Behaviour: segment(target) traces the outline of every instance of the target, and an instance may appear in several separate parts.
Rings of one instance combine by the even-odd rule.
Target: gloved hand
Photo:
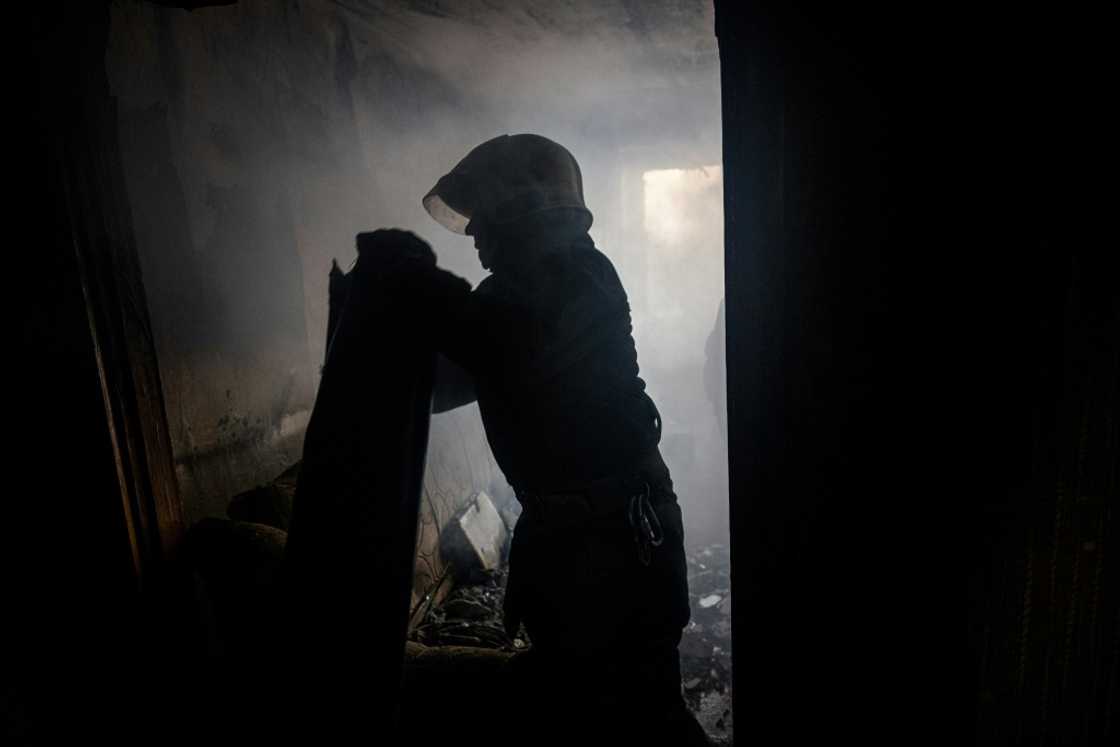
[[[398,229],[380,229],[375,231],[359,233],[356,238],[357,251],[359,256],[356,270],[363,274],[367,272],[390,275],[419,266],[434,267],[436,263],[435,254],[428,244],[411,232]]]
[[[437,349],[460,361],[465,360],[466,350],[473,347],[471,332],[478,327],[477,310],[471,300],[471,286],[467,281],[437,266],[434,252],[428,244],[412,233],[397,229],[383,229],[357,235],[359,259],[351,274],[359,288],[386,303],[393,304],[399,313],[411,315],[418,327],[428,330],[426,334]]]

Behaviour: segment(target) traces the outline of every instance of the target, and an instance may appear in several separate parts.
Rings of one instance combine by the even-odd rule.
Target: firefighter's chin
[[[487,270],[491,270],[494,258],[494,250],[492,245],[479,239],[476,236],[475,244],[482,267]]]

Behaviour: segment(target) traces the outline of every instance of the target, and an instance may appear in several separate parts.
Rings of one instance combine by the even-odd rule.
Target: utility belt
[[[652,550],[662,543],[664,534],[655,510],[657,506],[676,499],[670,488],[669,471],[656,447],[631,469],[577,486],[544,491],[516,490],[517,497],[528,520],[557,530],[574,529],[580,526],[628,524],[633,532],[640,562],[649,565]]]

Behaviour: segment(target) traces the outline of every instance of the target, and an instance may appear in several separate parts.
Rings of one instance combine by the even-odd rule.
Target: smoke
[[[324,350],[328,267],[333,257],[349,266],[355,233],[384,226],[410,229],[432,244],[441,265],[477,284],[485,274],[469,239],[446,232],[423,211],[420,197],[472,147],[500,133],[536,132],[566,145],[582,166],[587,204],[596,217],[591,236],[616,265],[631,298],[640,365],[667,422],[665,447],[690,525],[726,525],[725,460],[711,455],[723,447],[704,383],[705,344],[716,320],[722,285],[722,202],[717,168],[694,184],[685,175],[669,186],[650,172],[708,167],[721,161],[718,57],[710,2],[416,1],[402,2],[241,0],[238,5],[187,11],[116,1],[107,67],[120,107],[123,154],[180,471],[200,483],[198,494],[248,488],[270,472],[280,426],[310,407]],[[235,453],[238,466],[207,482],[198,455]],[[247,424],[238,432],[222,431],[219,422]],[[241,444],[266,442],[247,456]],[[281,462],[299,447],[287,442]]]
[[[641,182],[644,201],[642,246],[649,254],[645,274],[645,303],[635,309],[635,337],[651,392],[661,404],[664,423],[662,450],[674,473],[683,512],[693,532],[711,540],[724,540],[727,532],[727,504],[724,363],[722,320],[716,321],[723,292],[723,243],[722,168],[718,165],[689,169],[663,169],[644,172]]]

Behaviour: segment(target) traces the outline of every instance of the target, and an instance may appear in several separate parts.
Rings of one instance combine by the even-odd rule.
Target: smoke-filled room
[[[1116,507],[1120,501],[1120,292],[1102,245],[1071,226],[1081,149],[1096,148],[1069,71],[1094,66],[1055,50],[1088,29],[1082,18],[1008,20],[993,10],[954,20],[796,2],[704,0],[66,0],[23,7],[14,32],[27,46],[10,116],[18,128],[13,284],[21,294],[5,547],[4,744],[536,745],[1107,744],[1116,736],[1120,627]]]

